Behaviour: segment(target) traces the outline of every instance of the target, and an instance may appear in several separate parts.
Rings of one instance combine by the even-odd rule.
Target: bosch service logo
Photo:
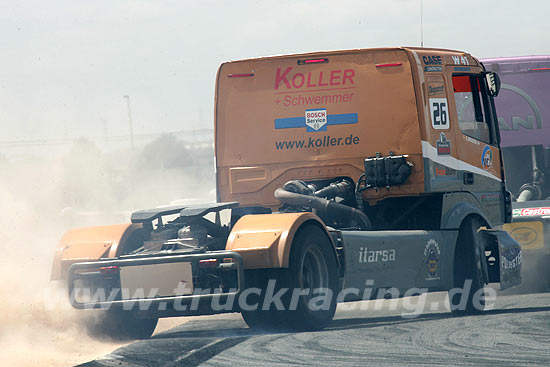
[[[482,168],[486,170],[487,170],[493,166],[493,154],[491,149],[487,144],[483,149],[481,156],[481,160]]]

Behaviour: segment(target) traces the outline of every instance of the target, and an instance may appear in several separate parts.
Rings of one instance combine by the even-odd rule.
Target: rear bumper
[[[244,289],[245,285],[243,259],[237,252],[224,251],[196,254],[161,256],[139,258],[121,259],[76,263],[70,266],[68,270],[68,294],[71,305],[77,309],[107,309],[113,307],[120,307],[130,310],[137,310],[147,312],[173,314],[195,314],[216,313],[208,310],[192,312],[187,306],[193,303],[197,303],[216,298],[223,299],[230,297],[237,297]],[[213,289],[206,293],[202,290],[193,289],[193,294],[165,296],[159,297],[122,299],[120,276],[116,274],[107,277],[100,269],[117,269],[135,266],[176,263],[190,263],[195,270],[200,260],[208,260],[217,259],[221,271],[233,272],[236,277],[236,286],[228,290]],[[85,300],[79,299],[78,292],[84,290],[74,284],[88,284],[87,292],[91,299]],[[193,269],[193,282],[197,281],[198,274]],[[225,259],[231,259],[231,262],[224,262]]]

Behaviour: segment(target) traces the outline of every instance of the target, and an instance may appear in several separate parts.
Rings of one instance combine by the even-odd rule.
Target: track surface
[[[444,303],[446,297],[442,294],[428,295],[425,312],[415,317],[402,317],[403,312],[412,308],[404,308],[403,301],[376,301],[348,304],[340,307],[332,324],[325,331],[298,333],[252,333],[237,314],[197,318],[171,330],[158,334],[151,339],[134,343],[97,360],[81,365],[88,367],[127,366],[192,366],[196,365],[215,366],[244,365],[284,366],[289,364],[304,365],[371,365],[375,366],[398,365],[462,366],[495,365],[509,366],[522,365],[550,366],[550,293],[523,295],[502,295],[497,297],[494,309],[487,311],[483,315],[458,317],[451,315]]]

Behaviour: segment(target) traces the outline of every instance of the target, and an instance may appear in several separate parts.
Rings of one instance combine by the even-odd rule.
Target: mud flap
[[[505,231],[501,230],[488,229],[486,230],[481,230],[488,246],[486,249],[493,244],[497,243],[499,257],[497,265],[499,271],[500,289],[504,290],[520,284],[521,282],[521,274],[522,254],[520,244]]]

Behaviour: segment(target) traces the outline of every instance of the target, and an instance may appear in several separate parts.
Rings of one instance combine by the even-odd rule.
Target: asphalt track
[[[445,304],[446,295],[442,294],[428,295],[424,313],[411,316],[411,305],[416,298],[401,300],[381,300],[340,305],[332,324],[325,331],[296,333],[254,333],[249,330],[238,314],[231,314],[196,318],[178,327],[156,335],[149,340],[139,341],[116,350],[108,355],[81,365],[86,367],[137,366],[220,366],[241,365],[284,366],[288,365],[345,366],[369,365],[376,366],[409,366],[413,365],[432,366],[515,366],[550,365],[550,292],[524,295],[498,295],[493,308],[480,315],[458,317],[451,314]]]

